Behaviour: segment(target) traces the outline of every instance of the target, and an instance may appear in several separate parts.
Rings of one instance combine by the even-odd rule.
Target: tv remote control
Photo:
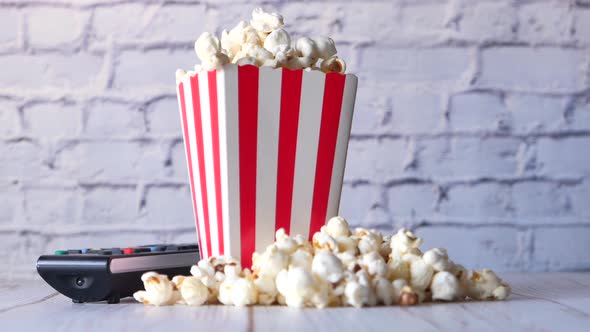
[[[191,266],[197,263],[199,259],[199,251],[197,244],[153,244],[140,246],[120,248],[78,249],[58,250],[52,255],[42,255],[37,261],[37,270],[40,276],[51,286],[62,294],[72,299],[74,303],[106,301],[110,303],[118,303],[121,298],[132,296],[134,292],[143,289],[141,275],[146,272],[153,271],[167,275],[171,278],[176,275],[189,275]]]

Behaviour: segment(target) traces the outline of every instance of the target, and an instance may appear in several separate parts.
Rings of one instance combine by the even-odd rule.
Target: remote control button
[[[178,246],[176,245],[170,245],[166,246],[165,252],[166,251],[178,251]]]
[[[166,248],[166,246],[159,245],[157,246],[150,246],[149,248],[151,252],[157,252],[164,251]]]
[[[81,254],[82,252],[82,250],[78,249],[69,249],[68,252],[70,254]]]
[[[53,253],[56,255],[67,255],[68,253],[68,251],[66,250],[57,250]]]
[[[119,248],[103,248],[103,250],[107,250],[111,252],[112,255],[119,255],[123,254],[122,250]]]
[[[81,253],[83,254],[87,254],[90,250],[89,248],[83,248],[85,249],[81,249]]]
[[[144,253],[152,251],[150,249],[150,248],[139,247],[135,247],[134,249],[133,247],[133,252],[136,253]]]
[[[134,253],[132,248],[125,248],[123,249],[122,250],[123,254],[128,255],[132,254]]]
[[[198,249],[198,245],[192,244],[183,244],[178,246],[178,250],[193,250]]]

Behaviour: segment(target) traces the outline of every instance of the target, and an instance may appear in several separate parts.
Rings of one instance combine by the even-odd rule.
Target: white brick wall
[[[426,246],[446,246],[455,259],[473,267],[489,266],[503,270],[537,270],[590,269],[590,96],[590,3],[586,1],[457,1],[313,1],[303,3],[275,0],[266,7],[284,12],[290,30],[302,34],[328,34],[336,39],[341,53],[360,81],[341,208],[353,224],[389,231],[401,225],[411,227],[426,238]],[[190,68],[196,62],[191,43],[203,29],[218,32],[246,17],[253,6],[238,0],[174,1],[23,0],[2,2],[0,12],[0,259],[6,263],[0,277],[33,277],[36,256],[66,247],[123,245],[165,241],[194,241],[191,205],[174,88],[174,70],[178,67]]]

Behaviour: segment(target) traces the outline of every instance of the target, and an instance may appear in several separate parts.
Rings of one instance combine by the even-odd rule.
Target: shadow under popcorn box
[[[198,239],[202,258],[220,255],[231,255],[241,259],[243,266],[250,267],[252,252],[260,251],[273,242],[276,229],[283,228],[290,234],[301,234],[310,238],[329,218],[338,214],[348,144],[357,86],[357,76],[315,71],[261,68],[250,65],[240,66],[229,64],[218,70],[188,75],[177,86],[177,90]]]

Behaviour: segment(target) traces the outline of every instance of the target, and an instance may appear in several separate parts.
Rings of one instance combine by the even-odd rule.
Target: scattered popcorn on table
[[[285,305],[298,308],[309,307],[322,308],[334,306],[350,306],[357,307],[381,305],[414,305],[428,301],[505,300],[510,294],[511,288],[492,271],[487,269],[470,271],[450,260],[445,249],[433,248],[422,253],[419,248],[423,240],[405,229],[401,229],[393,237],[385,236],[374,230],[358,228],[351,232],[346,220],[341,217],[334,217],[313,236],[312,244],[300,235],[289,236],[282,228],[275,233],[276,242],[267,246],[263,253],[254,253],[252,269],[242,267],[237,259],[225,256],[215,257],[200,261],[190,269],[192,276],[176,276],[170,281],[167,276],[151,272],[145,273],[142,277],[145,289],[134,294],[136,300],[147,305],[165,305],[182,304],[193,306],[218,303],[237,306],[259,305]]]
[[[340,58],[336,56],[337,52],[334,41],[328,37],[301,37],[293,40],[290,34],[285,30],[283,17],[277,13],[269,13],[259,8],[253,9],[251,22],[241,21],[229,31],[223,29],[220,38],[206,31],[195,41],[194,50],[202,64],[195,66],[195,71],[185,71],[179,68],[176,72],[176,80],[177,84],[183,80],[186,75],[192,75],[196,72],[203,70],[207,71],[222,68],[225,64],[232,63],[240,65],[254,65],[260,67],[284,68],[293,69],[320,70],[325,73],[334,72],[345,74],[347,64]],[[339,236],[334,233],[330,236]]]

